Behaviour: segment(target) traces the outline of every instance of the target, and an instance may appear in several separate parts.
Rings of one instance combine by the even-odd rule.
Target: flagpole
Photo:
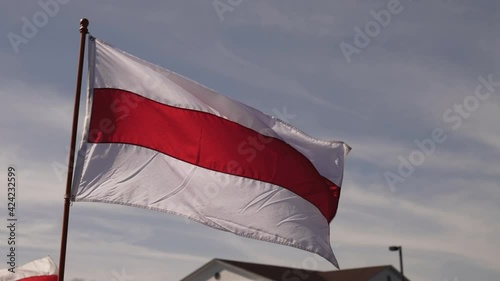
[[[60,248],[58,280],[63,281],[64,279],[66,254],[70,205],[71,201],[70,198],[73,175],[74,163],[74,156],[78,123],[82,78],[84,60],[86,37],[88,33],[88,28],[89,23],[88,19],[84,18],[80,20],[80,41],[79,58],[77,74],[76,91],[74,103],[72,130],[70,143],[70,147],[65,195],[64,196],[64,208],[62,225],[61,244]]]

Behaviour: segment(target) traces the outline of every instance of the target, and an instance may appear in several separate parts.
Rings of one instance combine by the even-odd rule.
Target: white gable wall
[[[184,279],[181,281],[224,281],[228,280],[235,281],[271,281],[268,279],[266,279],[251,273],[246,272],[238,268],[230,266],[225,265],[218,262],[212,264],[208,267],[200,271],[195,274]],[[215,273],[220,273],[220,280],[215,279]]]
[[[189,281],[218,281],[218,280],[214,278],[215,272],[219,272],[220,276],[220,277],[219,281],[227,280],[243,281],[247,281],[256,280],[254,279],[250,279],[234,273],[225,269],[224,269],[220,271],[216,271],[212,273],[206,272],[202,272],[204,273],[199,276],[197,276]]]

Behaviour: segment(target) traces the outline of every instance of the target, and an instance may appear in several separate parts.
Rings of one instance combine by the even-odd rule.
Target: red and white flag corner
[[[32,261],[28,263],[18,267],[0,270],[0,281],[57,281],[58,279],[57,273],[58,273],[57,267],[53,260],[48,256],[46,257]]]

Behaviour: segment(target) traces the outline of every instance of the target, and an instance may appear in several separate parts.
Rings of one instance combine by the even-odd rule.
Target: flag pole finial
[[[89,20],[86,18],[82,18],[80,21],[80,33],[86,34],[88,33],[88,29],[87,28],[89,24]]]

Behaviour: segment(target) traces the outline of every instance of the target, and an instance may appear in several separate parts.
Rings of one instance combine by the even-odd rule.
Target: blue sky
[[[499,280],[500,225],[498,218],[500,207],[500,118],[499,19],[500,3],[494,0],[466,1],[462,0],[286,1],[117,1],[41,0],[4,2],[0,14],[0,123],[3,132],[0,137],[0,166],[3,171],[12,163],[18,168],[18,263],[49,255],[58,260],[65,173],[70,133],[79,37],[79,18],[88,17],[91,34],[137,56],[165,67],[270,114],[280,116],[309,134],[320,138],[344,140],[354,147],[346,161],[345,176],[338,215],[331,225],[331,239],[341,268],[391,264],[399,268],[397,255],[387,250],[389,244],[403,245],[406,276],[413,280],[433,281],[454,280]],[[118,280],[116,276],[124,273],[138,280],[151,279],[178,280],[214,257],[333,271],[333,266],[308,252],[234,236],[171,215],[134,208],[101,204],[77,203],[72,206],[66,274],[69,280],[76,278],[99,281]],[[0,228],[2,253],[6,248],[6,228]],[[45,11],[41,3],[58,3]],[[30,24],[36,27],[35,31],[23,26]],[[7,183],[5,171],[1,181]],[[341,47],[349,46],[350,54]]]

